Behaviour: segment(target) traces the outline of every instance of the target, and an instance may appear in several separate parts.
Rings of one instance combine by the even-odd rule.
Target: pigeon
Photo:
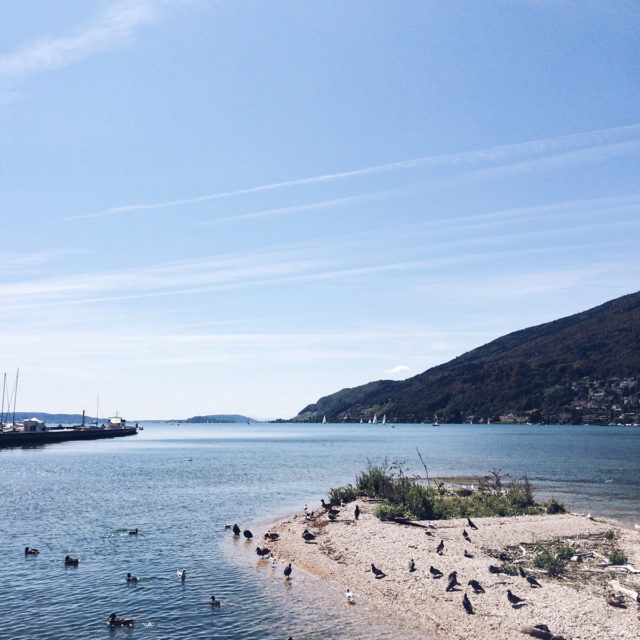
[[[526,579],[532,588],[538,587],[542,587],[542,586],[536,579],[536,578],[530,575],[525,575]]]
[[[457,579],[457,573],[458,572],[454,571],[449,574],[448,579],[448,584],[446,588],[446,592],[452,591],[454,590],[456,586],[460,586],[460,584]]]
[[[508,589],[507,592],[507,597],[512,606],[516,606],[525,600],[523,599],[525,598],[521,598],[512,593],[510,589]]]
[[[466,541],[470,542],[470,538],[468,533],[467,533],[466,529],[463,529],[462,535],[463,537]]]
[[[347,603],[352,605],[355,604],[354,598],[353,594],[347,586],[345,594]]]
[[[357,520],[359,519],[360,511],[358,504],[357,506],[356,504],[354,512],[355,520]]]
[[[237,524],[234,524],[232,530],[233,530],[233,534],[237,536],[240,535],[241,531]]]
[[[289,580],[292,570],[291,564],[290,562],[284,570],[284,575],[285,579]]]
[[[444,542],[445,541],[441,540],[436,549],[436,552],[441,556],[444,549]]]
[[[440,578],[444,575],[443,574],[440,570],[437,569],[432,566],[431,565],[429,570],[432,576],[436,579]]]
[[[381,570],[379,569],[372,563],[371,566],[371,570],[377,578],[380,578],[385,577],[386,574]]]
[[[302,536],[306,543],[311,542],[309,541],[315,540],[316,536],[308,531],[306,528],[305,530],[302,535]]]
[[[470,520],[472,519],[467,518],[467,520],[468,526],[472,529],[476,530],[479,528]]]
[[[529,635],[540,640],[565,640],[563,636],[554,635],[550,630],[548,626],[544,624],[538,624],[531,627],[522,627],[521,632]]]
[[[621,608],[626,609],[627,607],[624,602],[622,596],[611,593],[606,597],[606,601],[609,605],[617,608]]]
[[[493,574],[500,574],[501,572],[500,568],[496,566],[492,565],[491,564],[488,568],[489,572]]]
[[[474,614],[474,610],[465,592],[462,602],[464,608],[468,615],[469,614]]]
[[[416,570],[415,563],[413,559],[411,559],[408,564],[408,566],[409,572],[413,572]]]
[[[483,593],[485,593],[485,591],[481,584],[477,581],[478,580],[473,579],[468,582],[468,583],[476,594]]]
[[[247,529],[243,531],[243,534],[246,539],[249,540],[253,537],[253,535],[251,531]]]
[[[473,558],[474,556],[465,549],[464,552],[464,556],[468,558]]]

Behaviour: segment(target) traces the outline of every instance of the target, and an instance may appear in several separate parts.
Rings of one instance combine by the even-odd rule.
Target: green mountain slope
[[[356,421],[386,414],[388,420],[413,422],[430,421],[436,413],[440,421],[456,422],[507,419],[561,423],[638,421],[638,383],[640,379],[640,292],[616,299],[584,312],[509,334],[404,381],[378,381],[350,389],[344,389],[305,407],[294,420],[319,421],[325,415],[329,421]]]

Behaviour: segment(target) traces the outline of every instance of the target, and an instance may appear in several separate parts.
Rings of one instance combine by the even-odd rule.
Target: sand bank
[[[372,514],[376,504],[360,500],[342,508],[335,521],[331,522],[322,508],[315,510],[316,520],[309,521],[300,513],[278,523],[270,530],[279,532],[279,541],[267,543],[276,557],[325,580],[328,588],[342,591],[349,587],[359,602],[376,609],[412,628],[420,627],[428,638],[509,640],[531,637],[522,633],[521,628],[543,623],[555,634],[573,640],[640,638],[640,606],[627,597],[625,610],[607,604],[606,595],[613,590],[609,582],[616,579],[623,588],[640,592],[640,576],[622,568],[608,566],[607,553],[614,547],[624,550],[632,567],[640,567],[640,532],[611,522],[572,514],[499,518],[473,518],[478,530],[469,529],[466,519],[402,524],[381,521]],[[557,539],[569,540],[581,550],[594,555],[577,562],[569,562],[564,576],[555,579],[532,567],[533,545]],[[542,588],[532,588],[523,577],[489,573],[489,565],[500,566],[500,552],[509,554],[516,565],[521,565],[540,582]],[[455,570],[461,586],[446,592],[448,574]],[[507,598],[508,589],[525,601],[514,608]],[[472,579],[479,581],[486,593],[475,594],[467,582]],[[466,592],[475,613],[468,615],[461,604]],[[317,537],[308,544],[301,536],[305,528]],[[387,575],[378,579],[371,571],[372,562]],[[433,578],[429,570],[432,565],[445,574],[439,579]],[[357,503],[361,511],[359,521],[354,519],[354,508]],[[440,556],[435,550],[442,539],[445,551]],[[409,573],[408,562],[415,560],[416,570]],[[616,535],[610,541],[604,534],[612,529]],[[470,542],[463,538],[463,529],[469,533]],[[474,557],[465,557],[465,550]]]

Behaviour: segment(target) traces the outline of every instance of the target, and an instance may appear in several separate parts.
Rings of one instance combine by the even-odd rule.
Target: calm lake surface
[[[257,563],[255,544],[233,539],[224,522],[260,530],[276,517],[300,510],[306,502],[313,510],[330,487],[351,482],[368,461],[403,459],[414,473],[424,473],[415,451],[418,446],[432,476],[485,475],[490,468],[499,468],[519,478],[526,473],[542,499],[554,495],[575,510],[619,519],[629,523],[640,522],[640,428],[449,425],[384,425],[172,425],[148,422],[137,436],[92,442],[71,442],[26,449],[0,449],[0,540],[3,562],[0,596],[3,612],[0,636],[17,640],[73,638],[79,640],[118,637],[179,640],[188,638],[249,639],[389,638],[395,635],[391,626],[365,624],[365,609],[345,606],[342,589],[322,589],[316,580],[295,571],[290,586],[282,578],[283,564],[272,570],[268,562]],[[136,617],[135,629],[110,631],[105,624],[110,612]],[[78,568],[64,568],[63,559],[67,553],[81,558]],[[26,545],[40,549],[38,557],[24,557],[23,550]],[[211,593],[224,602],[219,610],[207,605]],[[126,584],[127,571],[142,578],[138,584]],[[175,571],[187,568],[187,579],[181,584]],[[126,535],[126,530],[138,527],[138,536]],[[400,637],[411,638],[409,630]]]

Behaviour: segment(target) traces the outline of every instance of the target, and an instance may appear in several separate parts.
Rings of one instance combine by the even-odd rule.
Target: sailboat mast
[[[2,406],[0,410],[0,427],[1,429],[4,425],[4,403],[5,399],[6,377],[6,372],[4,372],[3,386],[2,399]]]
[[[15,427],[15,416],[17,397],[18,380],[19,372],[19,368],[17,368],[16,376],[16,380],[14,392],[14,399],[13,414],[12,423]]]

